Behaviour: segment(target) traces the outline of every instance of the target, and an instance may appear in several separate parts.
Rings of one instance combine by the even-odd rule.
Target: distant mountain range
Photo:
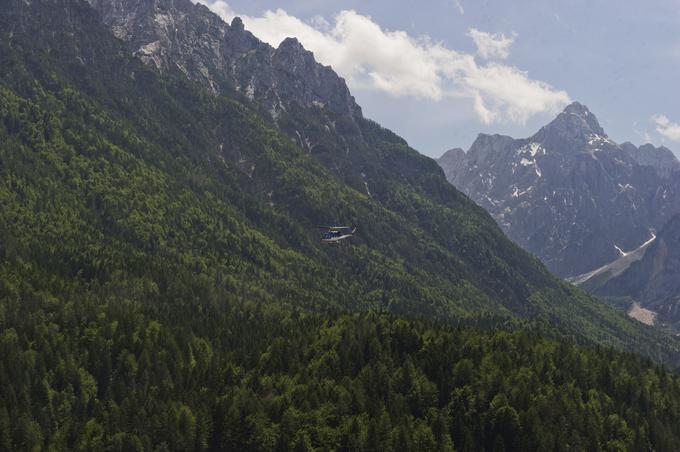
[[[630,143],[616,144],[604,131],[595,116],[583,105],[573,102],[549,124],[528,139],[515,139],[506,136],[480,134],[469,150],[453,149],[445,153],[438,161],[449,181],[490,212],[509,237],[521,246],[539,257],[553,272],[565,277],[572,277],[594,271],[641,247],[676,214],[680,212],[680,162],[668,148],[649,145],[637,147]]]

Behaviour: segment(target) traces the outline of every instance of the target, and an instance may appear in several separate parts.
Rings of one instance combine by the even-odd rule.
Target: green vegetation
[[[673,450],[677,445],[678,381],[646,360],[600,348],[580,349],[567,340],[552,343],[536,334],[445,329],[466,322],[497,325],[507,319],[527,318],[551,327],[551,336],[573,335],[579,343],[609,345],[645,353],[658,362],[675,362],[676,341],[634,322],[551,277],[537,261],[511,244],[486,214],[447,184],[433,162],[417,155],[395,136],[367,120],[361,135],[375,146],[364,154],[385,179],[372,199],[326,167],[331,164],[298,148],[252,106],[229,96],[213,97],[179,77],[162,77],[125,55],[84,2],[12,1],[0,14],[0,449],[80,448],[85,450],[188,449],[421,449],[539,448],[565,444],[577,448]],[[360,233],[350,245],[321,246],[313,225],[338,219],[360,224]]]
[[[6,329],[0,337],[0,379],[17,383],[0,387],[0,441],[9,450],[45,445],[55,449],[112,450],[313,450],[539,450],[676,450],[680,445],[680,380],[640,358],[603,349],[581,349],[568,341],[552,342],[527,333],[485,332],[473,329],[446,330],[375,314],[344,316],[330,320],[298,312],[286,313],[260,305],[227,305],[218,301],[196,304],[179,302],[171,312],[159,304],[114,300],[105,303],[77,299],[65,309],[12,306],[10,318],[17,329]],[[30,316],[44,318],[40,324]]]
[[[487,313],[498,316],[531,318],[554,323],[561,332],[650,355],[658,361],[674,362],[678,353],[676,342],[630,320],[552,277],[537,260],[512,244],[484,211],[449,185],[435,162],[416,153],[394,134],[369,121],[361,121],[359,131],[337,118],[344,136],[325,136],[357,144],[347,162],[310,154],[291,143],[257,108],[227,96],[213,97],[179,77],[163,77],[122,53],[120,46],[85,3],[57,2],[53,8],[39,1],[27,5],[18,0],[0,16],[3,33],[0,48],[1,142],[0,199],[5,217],[0,229],[14,250],[7,256],[31,264],[21,276],[39,288],[58,278],[61,283],[43,288],[56,297],[64,297],[63,287],[76,279],[94,288],[133,279],[145,287],[158,287],[158,300],[167,300],[174,286],[194,287],[199,279],[222,297],[277,303],[319,311],[376,310],[446,322]],[[334,221],[358,224],[361,230],[349,246],[321,246],[314,226]],[[360,160],[372,173],[374,199],[351,186]],[[308,127],[315,127],[313,114],[303,111],[290,115]],[[328,170],[339,166],[344,177]]]

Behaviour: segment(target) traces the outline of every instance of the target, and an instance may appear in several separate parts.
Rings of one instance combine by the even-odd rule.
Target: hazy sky
[[[276,47],[285,36],[296,36],[322,63],[331,65],[344,78],[367,116],[396,132],[422,153],[435,157],[453,146],[467,149],[479,132],[507,134],[518,138],[530,136],[573,99],[590,107],[610,137],[618,142],[663,144],[680,154],[680,0],[648,0],[643,1],[587,0],[556,1],[550,0],[434,0],[417,2],[389,0],[312,0],[290,1],[254,0],[193,0],[203,2],[227,19],[239,14],[251,32]]]

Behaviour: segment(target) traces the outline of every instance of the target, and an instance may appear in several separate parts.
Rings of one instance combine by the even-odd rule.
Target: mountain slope
[[[612,262],[591,272],[568,279],[569,281],[581,287],[590,292],[594,292],[609,280],[620,275],[628,269],[633,263],[642,259],[646,251],[655,240],[657,236],[653,236],[648,242],[646,242],[636,250],[622,254],[619,258]]]
[[[598,289],[596,293],[609,296],[625,296],[630,297],[644,308],[655,312],[659,321],[666,323],[676,323],[680,321],[680,312],[679,308],[680,298],[680,215],[677,215],[660,231],[658,237],[649,245],[642,258],[631,264],[624,272],[610,279]]]
[[[574,102],[550,123],[530,138],[518,140],[501,136],[480,135],[466,154],[455,152],[443,155],[439,162],[447,171],[448,179],[491,213],[510,238],[527,250],[535,254],[553,271],[562,276],[582,275],[612,262],[624,252],[636,249],[644,243],[674,214],[680,212],[680,178],[669,176],[678,166],[678,160],[666,150],[643,147],[638,149],[630,144],[619,146],[607,136],[594,115],[583,105]]]
[[[391,250],[391,255],[422,281],[437,280],[428,287],[450,287],[431,295],[441,300],[424,302],[423,306],[450,305],[469,305],[465,308],[447,308],[459,314],[470,310],[470,300],[476,300],[474,307],[531,317],[545,314],[545,303],[557,306],[557,310],[570,309],[561,300],[570,296],[533,259],[515,249],[501,234],[485,213],[449,185],[434,162],[409,148],[403,140],[363,117],[342,80],[329,69],[315,62],[312,54],[289,38],[277,50],[255,39],[236,18],[232,26],[221,22],[204,7],[185,1],[134,2],[114,0],[101,0],[91,2],[131,54],[139,55],[139,49],[152,43],[156,57],[142,60],[167,73],[174,73],[176,68],[207,67],[210,81],[204,77],[205,71],[179,71],[208,88],[219,87],[219,92],[242,94],[273,119],[275,125],[299,144],[301,148],[348,186],[366,194],[372,205],[393,212],[387,231],[382,225],[384,221],[355,213],[340,216],[341,220],[331,220],[322,215],[306,219],[307,224],[359,221],[362,236],[371,240],[371,246]],[[287,199],[267,173],[261,182],[279,207]],[[252,167],[251,157],[241,151],[223,153],[227,159],[236,159],[245,167]],[[414,228],[412,234],[398,238],[390,234],[389,229],[403,230],[406,225]],[[205,46],[197,44],[199,31],[205,32]],[[348,257],[343,266],[356,268],[356,263]],[[242,80],[252,81],[253,89],[245,89]],[[306,215],[297,205],[294,216]],[[533,295],[539,288],[546,288],[542,295]],[[363,278],[359,272],[352,278]]]
[[[295,38],[285,39],[276,49],[260,41],[244,28],[241,19],[235,18],[232,24],[227,24],[201,4],[194,5],[190,0],[165,0],[147,1],[125,0],[89,0],[102,19],[123,42],[127,51],[164,73],[181,74],[215,92],[225,93],[253,101],[253,105],[271,118],[279,129],[348,185],[386,205],[402,202],[393,195],[405,185],[410,185],[439,202],[454,200],[453,194],[442,185],[433,161],[410,149],[404,140],[364,117],[344,81],[329,67],[321,65]],[[460,206],[468,201],[459,196],[455,203]]]
[[[14,220],[2,224],[7,243],[13,243],[12,261],[34,262],[25,276],[47,275],[100,288],[134,275],[161,299],[174,298],[175,276],[215,283],[214,290],[247,299],[276,301],[317,310],[369,308],[447,321],[483,314],[551,320],[559,330],[622,348],[632,348],[666,360],[676,353],[675,346],[658,334],[641,327],[551,276],[536,260],[508,241],[488,215],[448,184],[435,163],[393,139],[391,134],[374,125],[372,140],[384,155],[380,169],[402,175],[399,165],[408,160],[421,165],[411,169],[413,177],[397,185],[398,176],[389,180],[390,188],[382,202],[351,188],[301,148],[295,146],[254,109],[223,96],[213,96],[176,77],[162,78],[124,54],[117,41],[102,29],[98,19],[84,3],[46,5],[41,2],[20,4],[2,15],[6,31],[2,73],[5,101],[3,210]],[[330,247],[319,245],[314,226],[330,221],[359,222],[361,232],[350,246]]]
[[[402,140],[365,119],[343,82],[332,70],[315,62],[312,54],[304,50],[297,41],[288,38],[276,49],[261,42],[246,30],[238,18],[230,25],[221,22],[204,7],[184,1],[162,1],[142,3],[120,0],[92,0],[92,4],[117,36],[123,39],[128,52],[166,73],[178,72],[216,92],[234,92],[252,100],[273,119],[277,127],[351,187],[366,194],[383,205],[404,215],[425,233],[468,262],[475,261],[473,269],[465,278],[483,278],[479,285],[486,291],[493,290],[495,295],[512,296],[512,309],[527,312],[526,295],[506,286],[495,291],[499,282],[509,279],[526,279],[532,265],[515,261],[497,272],[491,268],[499,265],[496,259],[479,259],[478,244],[468,247],[466,243],[483,241],[488,249],[496,250],[506,245],[487,233],[471,230],[457,217],[442,218],[441,205],[476,216],[465,199],[449,189],[433,167],[432,162],[409,149]],[[547,283],[532,276],[528,282],[536,287]],[[515,253],[504,250],[499,253],[504,261]],[[429,273],[441,271],[430,265]],[[490,271],[501,276],[485,277]],[[478,222],[485,225],[486,220],[479,217]],[[410,194],[404,198],[405,188]]]

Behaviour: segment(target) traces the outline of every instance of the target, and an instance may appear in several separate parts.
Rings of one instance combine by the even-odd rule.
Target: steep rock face
[[[551,270],[562,276],[582,275],[615,260],[625,252],[638,248],[675,213],[680,212],[680,178],[672,177],[672,167],[678,162],[673,155],[669,158],[666,152],[643,146],[642,150],[635,151],[633,146],[620,146],[608,137],[593,114],[583,105],[574,102],[550,123],[528,139],[516,140],[505,136],[481,134],[467,153],[447,153],[439,160],[450,182],[463,191],[491,213],[506,232],[515,242],[541,258]]]
[[[658,236],[646,251],[642,259],[634,263],[621,275],[608,281],[597,293],[612,296],[629,296],[645,308],[657,312],[661,321],[670,322],[680,322],[680,215],[675,215],[660,232]]]
[[[306,51],[296,39],[286,39],[276,49],[260,41],[245,29],[241,18],[235,18],[230,26],[203,5],[194,5],[188,0],[88,0],[111,28],[116,36],[123,40],[132,53],[163,71],[178,70],[191,79],[204,84],[216,92],[231,88],[267,106],[273,116],[277,117],[290,108],[293,103],[306,108],[317,107],[334,114],[356,115],[361,113],[344,81],[330,68],[316,62],[311,52]]]

